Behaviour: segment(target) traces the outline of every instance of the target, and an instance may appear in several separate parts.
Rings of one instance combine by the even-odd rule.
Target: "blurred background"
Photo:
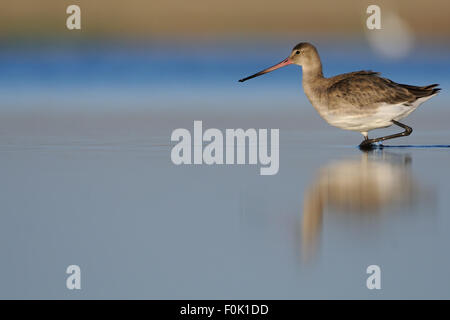
[[[325,123],[308,102],[301,87],[301,69],[294,65],[241,84],[237,80],[283,60],[297,43],[306,41],[315,44],[322,58],[325,76],[365,69],[377,71],[396,82],[420,85],[440,83],[442,91],[405,120],[415,133],[388,144],[436,145],[449,143],[450,2],[446,0],[411,1],[255,0],[126,0],[4,0],[0,2],[0,248],[1,257],[0,298],[266,298],[449,298],[450,189],[447,148],[392,148],[365,155],[356,148],[363,136],[334,128]],[[280,128],[280,171],[276,176],[262,177],[255,166],[174,166],[170,160],[170,135],[175,128],[192,128],[194,120],[203,120],[203,128]],[[67,265],[78,264],[82,271],[82,291],[68,291],[65,286]],[[380,264],[383,274],[381,291],[365,288],[367,265]],[[81,30],[66,29],[67,7],[75,3],[81,7]],[[367,30],[367,7],[373,3],[381,7],[381,30]],[[394,127],[370,133],[375,136],[395,132]]]
[[[322,58],[326,76],[363,69],[372,69],[395,81],[421,85],[432,83],[448,84],[450,23],[447,17],[450,5],[446,0],[419,1],[413,4],[408,1],[376,1],[381,9],[382,30],[368,30],[366,26],[367,8],[372,1],[288,1],[268,1],[263,5],[258,1],[157,1],[132,0],[128,1],[60,1],[42,0],[37,4],[31,1],[2,1],[0,5],[0,86],[2,121],[1,130],[13,130],[9,116],[33,114],[34,124],[40,116],[45,131],[57,125],[54,121],[46,122],[45,114],[78,116],[100,114],[114,116],[118,113],[129,118],[136,128],[148,127],[150,113],[169,114],[172,119],[193,115],[197,109],[204,118],[208,114],[232,117],[238,109],[240,119],[248,112],[253,117],[268,111],[281,120],[279,126],[289,126],[294,129],[303,126],[328,130],[328,126],[320,120],[307,102],[301,88],[300,68],[294,66],[241,85],[236,80],[284,59],[297,42],[307,41],[316,45]],[[420,109],[424,126],[434,124],[444,118],[435,116],[449,109],[443,107],[446,94],[444,89],[431,106],[426,104],[426,112]],[[81,30],[67,30],[66,25],[66,7],[75,3],[81,7]],[[68,129],[84,121],[69,121],[62,126]],[[113,118],[103,124],[119,125]],[[85,118],[83,131],[90,127]],[[29,131],[32,127],[31,123],[25,123]],[[152,127],[162,123],[159,119]]]

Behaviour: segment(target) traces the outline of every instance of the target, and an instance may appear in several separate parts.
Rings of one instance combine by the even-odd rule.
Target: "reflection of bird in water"
[[[411,158],[407,155],[395,155],[383,151],[379,154],[375,152],[366,152],[362,154],[361,159],[348,160],[332,163],[321,169],[313,185],[308,188],[304,195],[304,200],[302,224],[302,251],[305,258],[309,257],[317,251],[318,241],[322,227],[324,211],[328,208],[342,212],[360,215],[369,214],[376,214],[391,206],[409,204],[414,195],[418,193],[418,189],[410,174],[409,165]]]

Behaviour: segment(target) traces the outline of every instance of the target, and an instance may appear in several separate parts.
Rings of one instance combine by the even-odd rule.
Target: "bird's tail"
[[[400,84],[400,86],[406,89],[413,94],[418,98],[430,96],[435,94],[441,90],[441,88],[435,88],[440,85],[438,84],[433,84],[425,86],[415,86],[403,84]]]

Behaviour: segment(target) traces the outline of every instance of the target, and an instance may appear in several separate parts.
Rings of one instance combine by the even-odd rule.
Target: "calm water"
[[[21,48],[7,48],[2,52],[0,81],[2,89],[0,127],[0,250],[2,258],[0,298],[432,298],[450,298],[450,198],[449,148],[388,148],[365,153],[356,148],[363,136],[328,127],[307,102],[300,88],[300,72],[294,68],[240,86],[235,80],[282,59],[289,52],[289,43],[286,50],[244,48],[240,50],[209,48],[205,57],[201,51],[136,48],[126,50],[120,47],[44,48],[31,53]],[[280,170],[276,176],[259,176],[259,166],[174,166],[170,159],[170,134],[176,127],[192,130],[193,120],[203,120],[205,128],[280,128]],[[330,74],[367,68],[379,70],[398,81],[422,84],[442,82],[443,93],[420,108],[404,122],[416,129],[411,136],[387,143],[391,145],[423,145],[450,144],[450,136],[446,71],[450,63],[441,51],[432,52],[434,59],[425,59],[423,49],[401,62],[387,62],[367,54],[362,45],[354,44],[354,56],[324,52],[324,62]],[[80,265],[82,272],[82,291],[67,291],[65,268],[71,264]],[[366,267],[372,264],[380,265],[382,272],[382,291],[366,289]],[[395,129],[385,129],[374,134],[392,133]]]

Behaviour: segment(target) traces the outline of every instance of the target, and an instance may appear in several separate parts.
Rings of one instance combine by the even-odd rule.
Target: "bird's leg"
[[[404,136],[408,136],[412,133],[413,129],[410,127],[397,121],[393,120],[391,121],[398,126],[403,128],[405,131],[395,134],[377,138],[371,139],[366,139],[361,143],[359,147],[363,149],[371,148],[373,143],[386,140]]]

